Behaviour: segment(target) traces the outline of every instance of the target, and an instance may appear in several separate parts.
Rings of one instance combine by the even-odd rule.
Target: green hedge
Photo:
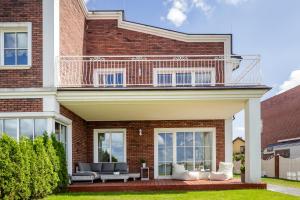
[[[36,138],[33,141],[27,138],[21,138],[19,142],[14,139],[4,134],[0,139],[0,199],[40,199],[52,193],[65,190],[68,183],[68,178],[66,162],[66,154],[63,145],[57,141],[55,136],[48,137],[47,134]]]

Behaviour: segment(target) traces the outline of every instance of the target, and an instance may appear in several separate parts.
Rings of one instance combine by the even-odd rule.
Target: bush
[[[14,139],[4,134],[0,140],[0,199],[37,199],[42,198],[54,192],[60,191],[66,187],[68,180],[65,153],[64,149],[61,143],[56,140],[54,136],[50,137],[50,138],[46,135],[35,138],[34,141],[27,138],[21,138],[19,143]]]
[[[59,170],[57,171],[58,175],[58,185],[55,191],[58,192],[60,192],[65,191],[68,184],[68,175],[67,166],[66,153],[64,147],[64,146],[61,142],[57,141],[57,140],[54,134],[52,134],[51,137],[53,146],[56,152],[59,162]]]

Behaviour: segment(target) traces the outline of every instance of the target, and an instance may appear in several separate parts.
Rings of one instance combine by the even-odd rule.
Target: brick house
[[[279,154],[284,157],[291,158],[295,158],[300,157],[300,91],[300,85],[287,91],[270,98],[266,100],[261,103],[261,108],[263,124],[262,135],[262,145],[263,157],[267,157]]]
[[[82,0],[0,0],[0,34],[1,38],[0,63],[0,130],[18,139],[24,135],[33,138],[45,132],[54,133],[66,146],[69,173],[74,172],[77,162],[107,162],[122,161],[127,162],[131,172],[138,172],[141,158],[145,159],[150,169],[151,178],[170,178],[172,163],[184,163],[187,169],[192,170],[199,169],[216,170],[220,161],[232,162],[232,117],[236,113],[245,108],[246,182],[260,182],[260,152],[257,148],[260,144],[260,97],[270,89],[261,84],[259,72],[259,56],[240,56],[232,54],[232,34],[187,34],[127,21],[122,11],[88,11]]]

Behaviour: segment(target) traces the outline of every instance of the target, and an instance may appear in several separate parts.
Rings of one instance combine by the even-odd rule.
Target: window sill
[[[30,67],[32,66],[25,65],[22,65],[18,66],[0,66],[0,70],[24,70],[32,68]]]

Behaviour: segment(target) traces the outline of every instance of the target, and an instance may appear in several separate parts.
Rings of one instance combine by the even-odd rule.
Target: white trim
[[[73,164],[72,143],[72,124],[68,124],[70,125],[67,125],[67,156],[68,170],[68,174],[70,175],[72,174]]]
[[[56,74],[57,61],[56,61],[59,55],[59,42],[60,44],[59,36],[60,32],[59,31],[59,0],[43,0],[43,87],[53,87],[55,86]]]
[[[15,70],[20,69],[18,70],[26,69],[30,69],[32,65],[32,23],[30,22],[0,22],[0,70],[8,70],[12,69]],[[27,32],[27,52],[28,56],[27,65],[4,65],[4,32]]]
[[[57,100],[60,102],[88,102],[97,101],[104,102],[108,101],[112,102],[129,101],[140,101],[144,100],[148,101],[171,100],[245,100],[249,98],[259,98],[269,90],[267,89],[227,89],[223,90],[155,90],[133,91],[128,90],[126,91],[69,91],[57,91]]]
[[[94,129],[93,134],[93,161],[94,163],[98,163],[98,136],[99,132],[103,132],[103,133],[107,132],[111,133],[116,132],[121,132],[123,133],[124,141],[124,162],[127,162],[127,136],[126,138],[127,132],[126,134],[127,130],[125,129]],[[137,135],[138,137],[138,132]]]
[[[193,86],[200,85],[198,86],[204,85],[208,85],[212,86],[215,85],[216,72],[215,68],[203,67],[194,67],[192,68],[189,67],[185,68],[154,68],[153,71],[153,83],[155,87],[163,84],[158,84],[157,75],[160,74],[172,74],[172,82],[171,86],[175,86],[179,85],[176,83],[176,73],[191,73],[191,85]],[[211,83],[207,84],[208,83],[200,84],[196,84],[195,75],[196,72],[210,72],[211,74]]]
[[[57,119],[57,120],[65,123],[66,124],[72,124],[72,121],[64,116],[58,113],[52,112],[0,112],[0,118],[53,118]]]
[[[214,127],[207,127],[209,128],[203,127],[197,127],[195,128],[154,128],[154,177],[155,179],[159,179],[161,178],[165,179],[172,178],[167,176],[161,177],[158,176],[158,143],[157,141],[158,133],[162,132],[166,132],[173,133],[174,136],[175,134],[177,132],[185,132],[189,131],[194,132],[210,132],[213,134],[212,147],[212,171],[216,171],[216,128]],[[173,163],[177,162],[176,161],[177,156],[176,154],[176,150],[175,145],[176,147],[176,142],[175,137],[173,137]]]
[[[115,84],[116,73],[122,73],[123,79],[123,87],[126,87],[126,68],[106,68],[104,69],[95,69],[93,73],[93,79],[94,87],[104,86],[105,87],[114,87],[119,86]],[[106,75],[109,74],[113,74],[113,79],[114,84],[110,85],[104,83],[103,85],[100,85],[99,82],[100,81],[99,78],[100,75]]]
[[[87,20],[109,19],[113,19],[118,20],[118,27],[124,29],[145,33],[167,38],[181,41],[186,42],[224,42],[224,55],[231,55],[231,34],[187,34],[150,26],[145,25],[131,22],[124,20],[123,11],[113,11],[109,12],[105,11],[99,11],[89,12],[85,4],[84,0],[78,0],[84,14]]]
[[[297,138],[291,138],[287,139],[277,140],[277,142],[285,142],[290,141],[299,140],[300,138],[300,137],[295,137]]]
[[[56,99],[56,96],[54,95],[50,96],[44,96],[43,99],[43,111],[46,112],[53,112],[60,113],[60,106]]]
[[[43,88],[0,88],[0,92],[1,94],[0,99],[6,99],[25,98],[43,98],[43,97],[56,95],[56,89],[52,88],[47,89]]]

